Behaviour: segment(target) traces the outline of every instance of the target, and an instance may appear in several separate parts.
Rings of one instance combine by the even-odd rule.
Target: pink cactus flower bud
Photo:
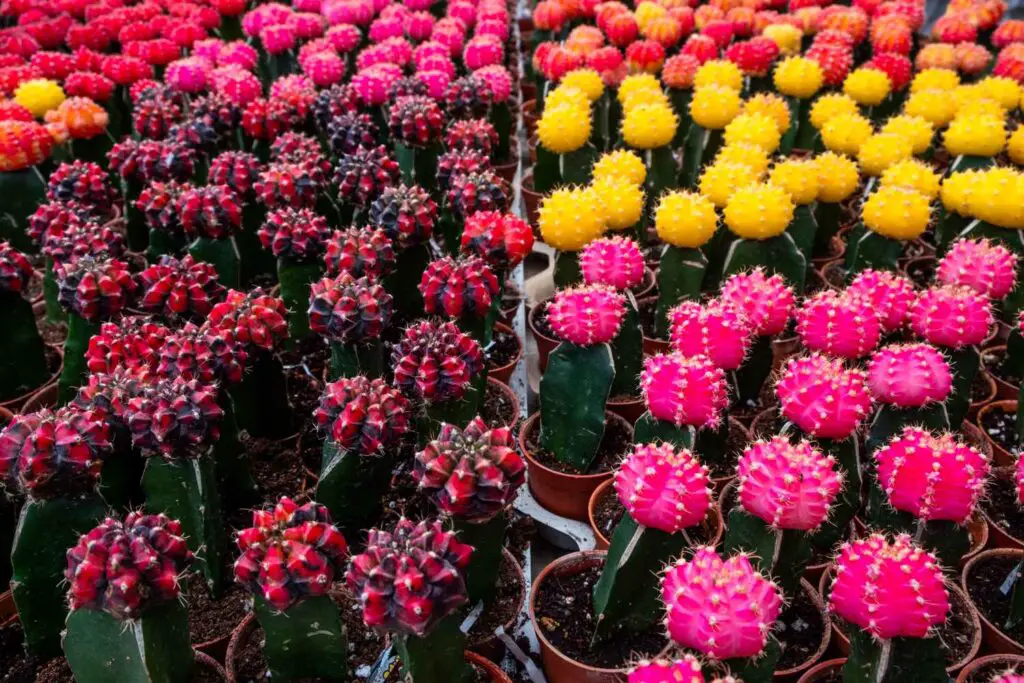
[[[635,288],[642,283],[645,273],[645,265],[642,251],[635,241],[619,236],[613,236],[590,241],[580,252],[579,260],[584,282],[588,285],[605,285],[621,291]]]
[[[648,411],[658,420],[670,422],[677,426],[717,427],[721,419],[721,412],[728,404],[727,387],[723,370],[705,356],[686,357],[678,353],[654,355],[646,358],[641,376],[641,386]]]
[[[891,333],[901,329],[906,322],[910,307],[916,296],[914,285],[908,278],[888,271],[869,270],[860,272],[845,291],[849,294],[858,296],[870,302],[872,308],[879,317],[883,333]]]
[[[570,343],[582,346],[589,346],[611,342],[618,333],[625,314],[625,297],[609,287],[594,285],[564,290],[557,292],[547,311],[549,324],[558,337]]]
[[[881,336],[881,328],[878,316],[869,300],[854,296],[827,290],[808,298],[796,313],[798,335],[808,349],[843,358],[856,359],[872,351],[877,345]]]
[[[921,428],[905,427],[902,432],[874,453],[878,469],[878,481],[893,508],[910,513],[922,520],[946,520],[964,524],[973,513],[977,502],[984,490],[985,482],[990,470],[988,459],[978,450],[957,440],[953,434],[947,433],[936,436]]]
[[[673,349],[686,356],[706,355],[719,367],[726,371],[735,370],[742,364],[750,347],[752,330],[742,312],[734,304],[719,298],[704,305],[691,301],[681,303],[669,312],[670,334]]]
[[[693,655],[684,655],[682,659],[671,661],[660,659],[648,662],[642,662],[630,672],[627,683],[705,683],[700,663]]]
[[[778,274],[767,276],[760,267],[751,271],[732,275],[722,284],[720,298],[735,305],[744,315],[756,336],[772,336],[782,332],[791,318],[795,304],[794,292]]]
[[[951,245],[948,251],[939,262],[935,277],[937,282],[944,285],[968,286],[979,294],[999,301],[1008,295],[1016,283],[1017,256],[1005,247],[986,239],[978,240],[958,240]]]
[[[793,358],[788,361],[776,388],[783,416],[806,433],[815,437],[841,440],[850,437],[871,410],[872,398],[867,386],[867,376],[863,371],[845,368],[842,360],[828,358],[820,354],[813,354],[807,357]]]
[[[978,345],[986,338],[993,321],[990,301],[970,288],[946,285],[932,287],[919,294],[910,311],[910,325],[913,332],[930,343],[942,347],[959,348]]]
[[[944,622],[949,608],[949,598],[942,572],[934,556],[914,544],[908,535],[899,535],[891,541],[881,534],[874,535],[844,544],[835,562],[835,575],[829,600],[829,610],[877,638],[888,639],[896,637],[926,637],[931,628]]]
[[[616,473],[614,484],[619,500],[637,523],[669,533],[676,533],[700,523],[705,517],[712,504],[712,496],[707,469],[692,452],[686,449],[676,450],[670,443],[637,445],[625,459]]]
[[[744,510],[776,528],[808,531],[817,528],[827,517],[831,505],[841,489],[843,479],[832,456],[827,456],[805,439],[793,444],[786,436],[776,436],[769,440],[755,442],[746,448],[739,460],[737,468],[739,498]]]
[[[902,408],[918,408],[934,402],[944,402],[952,390],[952,378],[948,362],[939,350],[925,343],[889,345],[878,350],[872,355],[868,367],[868,383],[875,400]]]
[[[702,547],[689,559],[680,559],[665,572],[662,581],[662,595],[666,611],[665,625],[672,640],[681,646],[695,650],[719,660],[757,656],[765,646],[772,627],[779,615],[782,605],[782,593],[778,586],[758,572],[744,553],[723,560],[712,547]]]

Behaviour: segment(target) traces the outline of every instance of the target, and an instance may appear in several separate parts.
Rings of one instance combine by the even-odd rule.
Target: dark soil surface
[[[656,323],[657,299],[650,299],[643,302],[638,302],[638,311],[643,335],[651,339],[656,339],[660,338],[655,331]]]
[[[44,318],[39,318],[37,324],[41,337],[46,344],[53,345],[62,345],[67,337],[67,324],[62,322],[55,322],[49,321]]]
[[[282,496],[297,497],[302,490],[306,476],[303,462],[296,448],[296,439],[274,440],[249,436],[247,432],[241,432],[238,437],[244,451],[248,455],[253,476],[258,486],[264,502],[274,503]]]
[[[467,643],[476,644],[483,641],[492,636],[495,630],[499,627],[514,621],[520,610],[525,594],[525,587],[520,581],[520,575],[518,569],[504,557],[499,572],[497,588],[494,599],[482,612],[467,634]],[[466,611],[471,610],[473,606],[467,606]],[[505,630],[510,631],[510,627]]]
[[[841,262],[834,265],[830,264],[826,267],[822,269],[822,275],[827,284],[838,289],[844,289],[846,285],[846,269]]]
[[[1024,511],[1018,501],[1016,488],[1013,482],[1009,477],[1001,476],[992,476],[989,481],[986,491],[987,495],[981,502],[982,508],[992,523],[1014,538],[1024,539]]]
[[[972,404],[977,404],[981,402],[986,401],[992,398],[991,387],[983,372],[976,373],[972,382],[970,393],[970,400]]]
[[[229,637],[232,631],[245,618],[248,593],[240,586],[232,582],[226,588],[223,595],[217,601],[211,598],[202,580],[197,578],[190,581],[188,590],[185,594],[189,615],[189,626],[193,644],[198,645],[224,637]]]
[[[594,627],[594,616],[592,608],[592,592],[601,572],[600,567],[594,567],[574,575],[563,577],[551,576],[542,584],[537,596],[537,621],[549,642],[561,652],[577,661],[600,668],[618,668],[627,666],[639,656],[651,657],[661,651],[666,643],[663,626],[658,622],[646,633],[622,635],[608,639],[597,648],[591,649],[590,645]]]
[[[926,288],[932,283],[937,262],[933,259],[909,263],[906,267],[906,272],[908,276],[915,284],[918,288]]]
[[[546,338],[557,340],[558,338],[555,334],[548,321],[547,312],[548,302],[544,301],[537,304],[537,311],[533,318],[536,331]]]
[[[1013,629],[1007,630],[1004,625],[1010,611],[1010,599],[1012,592],[1006,595],[1001,592],[1001,587],[1018,563],[1013,557],[996,557],[977,562],[973,567],[966,583],[971,600],[981,614],[1006,635],[1019,643],[1024,643],[1024,626],[1019,626]]]
[[[801,590],[795,599],[781,614],[776,626],[775,635],[782,647],[782,654],[775,670],[784,670],[797,667],[815,655],[820,645],[824,629],[824,623],[821,614],[806,592]]]
[[[631,446],[631,436],[624,423],[619,420],[607,420],[605,431],[596,456],[591,466],[585,473],[571,466],[558,461],[553,453],[541,449],[539,445],[539,421],[535,422],[536,426],[526,436],[525,443],[531,454],[538,462],[552,470],[569,474],[592,474],[612,471],[616,468]]]
[[[520,417],[515,412],[515,406],[507,395],[492,383],[488,381],[485,393],[483,405],[481,409],[481,417],[488,426],[502,426],[513,427]]]
[[[1011,385],[1019,386],[1021,381],[1021,377],[1018,371],[1006,362],[1006,356],[1004,347],[997,349],[987,349],[982,352],[982,361],[985,369],[995,377]]]
[[[492,343],[488,347],[486,352],[489,369],[501,368],[513,362],[518,354],[520,347],[518,339],[514,333],[510,333],[500,330],[495,330],[492,339]]]
[[[1016,413],[1009,413],[998,407],[994,407],[985,413],[981,421],[983,428],[990,438],[1009,452],[1015,452],[1017,448],[1016,419]]]

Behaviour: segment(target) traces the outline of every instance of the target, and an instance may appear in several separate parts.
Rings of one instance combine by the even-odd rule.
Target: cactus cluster
[[[224,301],[215,305],[208,316],[206,325],[212,330],[231,341],[256,348],[272,351],[288,336],[288,326],[285,318],[286,312],[282,300],[268,295],[257,287],[248,293],[229,289]]]
[[[190,254],[179,259],[166,254],[161,259],[138,274],[140,288],[139,307],[147,312],[173,318],[179,317],[199,321],[204,320],[214,305],[222,300],[226,292],[225,287],[219,283],[216,270],[209,263],[197,262]]]
[[[618,236],[597,239],[589,243],[579,253],[579,263],[584,282],[588,285],[604,285],[619,291],[630,290],[639,286],[643,281],[646,272],[643,254],[638,244],[633,240]]]
[[[979,240],[958,240],[951,245],[947,253],[940,259],[935,276],[938,284],[969,287],[979,294],[994,300],[1000,300],[1006,297],[1016,284],[1017,256],[1004,246],[985,239]]]
[[[187,323],[184,327],[166,336],[159,350],[159,363],[155,372],[161,377],[171,379],[197,380],[205,384],[229,385],[241,382],[246,365],[247,354],[241,346],[192,323]]]
[[[311,284],[308,314],[310,329],[332,341],[348,344],[365,342],[376,339],[390,325],[393,309],[392,297],[379,283],[365,276],[357,279],[347,271],[342,271],[337,277],[323,279]]]
[[[138,394],[129,400],[125,413],[133,444],[147,453],[163,455],[168,458],[179,458],[199,455],[202,449],[208,447],[218,439],[224,411],[218,404],[216,391],[213,387],[179,377],[142,386]]]
[[[740,310],[755,335],[760,336],[773,336],[782,332],[790,321],[795,307],[795,296],[793,290],[779,274],[766,275],[763,269],[759,268],[747,272],[731,275],[721,286],[720,299],[731,304]]]
[[[170,333],[169,329],[145,316],[125,316],[116,323],[104,323],[99,327],[99,332],[90,338],[85,355],[89,371],[93,373],[110,373],[121,366],[135,371],[155,371],[158,362],[159,350]]]
[[[871,301],[846,293],[840,294],[830,289],[808,298],[796,312],[797,332],[804,345],[810,350],[841,358],[856,359],[870,353],[877,345],[881,336],[881,324]]]
[[[137,283],[132,277],[125,262],[108,257],[94,257],[86,255],[71,262],[58,265],[56,271],[58,286],[58,300],[65,309],[82,319],[93,322],[111,319],[131,303],[137,291]]]
[[[372,228],[348,228],[344,230],[336,230],[326,242],[325,251],[325,264],[328,275],[336,276],[346,271],[357,279],[363,277],[378,280],[389,274],[394,270],[396,262],[395,250],[391,241],[383,230]]]

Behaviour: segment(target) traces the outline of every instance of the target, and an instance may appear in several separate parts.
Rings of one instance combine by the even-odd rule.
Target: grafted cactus
[[[390,326],[393,309],[392,296],[374,279],[364,276],[357,279],[346,270],[336,277],[323,279],[311,285],[308,314],[310,329],[326,338],[331,349],[331,379],[359,374],[378,378],[383,373],[383,348],[380,342],[381,334]]]
[[[875,400],[881,405],[871,424],[868,442],[869,448],[877,448],[906,424],[916,424],[944,430],[950,427],[946,406],[953,388],[953,379],[948,361],[938,349],[926,343],[891,344],[878,350],[872,355],[868,365],[868,385]]]
[[[5,331],[0,337],[0,400],[10,400],[41,386],[46,380],[49,374],[43,341],[38,331],[31,305],[24,295],[33,273],[32,267],[24,255],[4,240],[0,245],[0,328]]]
[[[853,360],[870,353],[878,344],[881,334],[881,325],[872,301],[845,292],[841,294],[831,290],[826,290],[808,298],[796,312],[797,332],[802,342],[808,349],[831,356]]]
[[[481,257],[471,257],[457,260],[446,256],[429,264],[423,274],[419,287],[424,303],[424,310],[429,315],[442,315],[455,319],[463,330],[470,334],[484,346],[490,343],[500,297],[500,283],[490,267]]]
[[[639,441],[666,440],[680,447],[694,448],[697,433],[704,429],[715,431],[728,423],[722,419],[728,403],[725,373],[706,356],[686,357],[676,352],[646,358],[641,376],[641,386],[647,410],[637,423],[635,438]],[[721,450],[704,454],[711,459],[723,457]]]

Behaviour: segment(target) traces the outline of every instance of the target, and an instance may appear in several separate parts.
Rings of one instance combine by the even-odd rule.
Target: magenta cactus
[[[381,196],[385,189],[395,187],[400,181],[400,167],[383,146],[359,147],[344,155],[338,160],[334,175],[334,182],[338,189],[339,198],[343,201],[351,202],[360,207],[365,207]]]
[[[660,659],[642,662],[629,672],[627,683],[705,683],[700,661],[691,655],[684,655],[682,659],[671,661]]]
[[[139,305],[142,310],[172,318],[182,317],[200,321],[205,319],[214,305],[224,298],[227,289],[219,283],[216,271],[212,265],[204,262],[196,262],[190,254],[178,259],[170,255],[164,255],[159,262],[150,266],[137,275],[141,290]]]
[[[745,273],[738,273],[731,276],[722,284],[720,295],[721,300],[731,303],[741,311],[752,329],[756,336],[773,336],[782,332],[786,327],[793,314],[795,303],[794,291],[778,273],[767,277],[760,267]]]
[[[843,544],[835,563],[835,575],[829,596],[829,610],[877,638],[888,639],[899,637],[925,638],[932,628],[944,622],[949,609],[949,598],[942,572],[933,555],[914,544],[908,535],[898,535],[892,541],[879,533]]]
[[[1018,458],[1014,470],[1014,479],[1016,486],[1018,501],[1024,506],[1024,458]]]
[[[669,311],[670,335],[673,350],[685,356],[707,356],[719,367],[727,371],[735,370],[741,366],[750,347],[752,330],[742,312],[732,304],[720,298],[703,305],[692,301],[684,301]]]
[[[1018,257],[1006,247],[986,239],[978,240],[958,240],[952,243],[947,252],[939,262],[935,275],[936,282],[942,285],[967,286],[982,296],[998,301],[1006,297],[1016,285],[1016,270]]]
[[[712,504],[712,493],[708,471],[695,454],[685,448],[677,449],[668,443],[637,445],[625,458],[616,473],[614,483],[618,498],[629,514],[638,524],[669,533],[677,533],[700,523],[706,516]]]
[[[641,384],[647,409],[655,419],[671,423],[676,426],[717,427],[721,420],[721,414],[728,404],[727,389],[724,372],[708,358],[704,356],[686,357],[678,353],[654,355],[645,359],[641,380]]]
[[[349,228],[341,231],[336,230],[326,243],[325,262],[327,273],[332,276],[337,276],[343,271],[349,272],[355,278],[366,277],[373,280],[379,280],[392,272],[397,264],[393,245],[384,230],[371,228]]]
[[[625,316],[625,297],[609,287],[595,285],[563,290],[557,292],[547,310],[548,321],[552,329],[561,340],[580,346],[589,346],[611,342],[617,334]]]
[[[983,491],[990,468],[989,460],[980,451],[960,441],[951,433],[936,435],[917,427],[905,427],[902,432],[874,453],[879,484],[887,496],[891,506],[898,510],[907,512],[922,520],[947,520],[962,524],[970,518]]]
[[[475,318],[484,318],[490,310],[493,302],[500,292],[500,284],[489,266],[482,258],[472,257],[457,259],[445,257],[430,263],[424,271],[419,287],[424,300],[424,309],[428,315],[443,314],[452,318],[470,317]]]
[[[253,187],[255,194],[264,205],[271,209],[284,207],[301,208],[313,208],[320,193],[327,185],[322,168],[297,163],[275,162],[263,169]]]
[[[987,298],[968,287],[944,285],[930,288],[920,293],[910,310],[910,327],[916,335],[937,346],[958,349],[968,346],[977,346],[986,338],[993,321],[991,303]]]
[[[820,354],[813,354],[803,357],[789,359],[776,386],[776,392],[780,402],[782,415],[806,433],[816,437],[840,440],[848,438],[852,434],[871,410],[872,398],[867,386],[867,376],[863,371],[846,368],[842,360],[827,357]]]
[[[1024,683],[1024,675],[1018,674],[1011,672],[1007,672],[995,676],[990,683]]]
[[[834,458],[826,455],[805,439],[794,443],[784,436],[777,436],[767,440],[756,441],[746,448],[737,465],[738,493],[740,502],[745,511],[775,528],[808,531],[818,528],[827,518],[831,507],[843,486],[843,477]]]
[[[408,431],[411,411],[408,401],[403,395],[380,379],[371,380],[362,376],[343,378],[326,386],[314,415],[315,422],[320,430],[327,432],[328,438],[342,450],[359,455],[376,455],[397,447],[404,434]]]
[[[646,270],[643,254],[636,241],[619,236],[596,239],[588,243],[579,253],[579,263],[584,283],[588,285],[604,285],[620,291],[636,288],[643,282]]]
[[[869,302],[872,308],[878,316],[883,333],[892,333],[902,328],[907,321],[909,310],[916,297],[914,285],[908,278],[892,272],[869,269],[859,272],[846,289],[847,294],[859,297]]]
[[[949,364],[941,352],[933,346],[923,343],[888,345],[876,351],[872,356],[868,365],[868,384],[875,400],[881,403],[893,405],[899,408],[919,408],[932,403],[945,401],[952,390],[952,377]]]
[[[697,549],[691,559],[681,558],[667,569],[662,579],[661,590],[666,612],[665,623],[670,638],[681,646],[692,649],[719,660],[754,657],[760,654],[767,644],[771,629],[782,609],[782,594],[778,587],[755,569],[747,555],[741,554],[722,559],[711,546]]]
[[[392,362],[394,369],[394,384],[406,395],[431,403],[439,403],[462,398],[483,369],[483,352],[478,342],[460,331],[454,323],[424,320],[408,328],[403,337],[394,347],[392,353]]]
[[[797,332],[804,346],[811,350],[846,359],[857,359],[869,353],[877,346],[881,336],[881,328],[878,316],[870,301],[852,295],[826,290],[808,298],[796,312]]]

